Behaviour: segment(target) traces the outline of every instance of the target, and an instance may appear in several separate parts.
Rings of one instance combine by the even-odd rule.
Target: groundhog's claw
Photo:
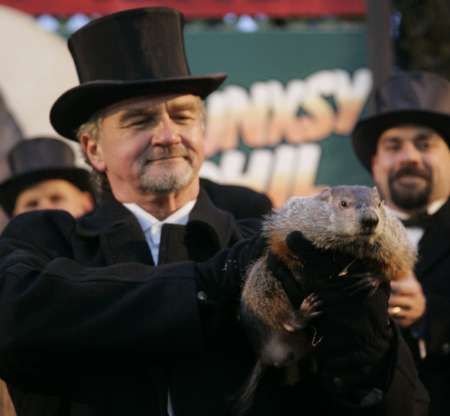
[[[306,297],[303,301],[297,313],[290,319],[282,324],[283,328],[288,332],[293,332],[297,331],[302,330],[307,326],[310,320],[322,313],[319,309],[322,303],[316,294],[313,293]]]
[[[300,306],[299,311],[300,318],[306,323],[311,319],[316,316],[320,315],[322,312],[318,309],[322,304],[322,302],[316,294],[312,293],[305,298]]]
[[[282,325],[284,329],[288,332],[294,332],[298,329],[302,329],[301,328],[297,328],[294,326],[288,323],[283,323],[283,325]]]
[[[368,296],[372,296],[376,291],[380,285],[381,281],[380,277],[374,276],[368,273],[366,273],[359,275],[353,275],[353,277],[361,277],[356,282],[350,285],[347,289],[347,294],[352,296],[358,293],[364,292],[368,292]]]

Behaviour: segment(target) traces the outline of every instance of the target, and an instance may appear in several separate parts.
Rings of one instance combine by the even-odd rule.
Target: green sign
[[[367,66],[366,32],[363,28],[353,27],[349,29],[326,31],[322,29],[286,30],[246,33],[221,31],[189,31],[186,36],[187,50],[192,74],[226,72],[229,76],[225,84],[207,99],[207,128],[205,148],[208,159],[203,168],[202,175],[227,183],[240,183],[268,193],[277,206],[293,195],[303,195],[317,192],[321,186],[344,184],[370,184],[370,179],[353,154],[348,136],[361,113],[372,85],[372,78]]]

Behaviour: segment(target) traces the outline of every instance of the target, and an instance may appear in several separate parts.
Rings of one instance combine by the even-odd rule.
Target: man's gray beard
[[[393,203],[400,208],[407,210],[417,210],[425,208],[428,204],[432,189],[431,183],[427,181],[427,186],[419,190],[412,189],[410,190],[402,190],[400,191],[396,190],[392,183],[390,181],[389,186],[390,192]]]
[[[171,170],[167,172],[161,173],[156,176],[144,171],[140,176],[140,191],[146,193],[157,193],[161,194],[179,191],[188,185],[192,181],[193,175],[193,170],[190,165],[185,168],[183,172],[179,169]]]

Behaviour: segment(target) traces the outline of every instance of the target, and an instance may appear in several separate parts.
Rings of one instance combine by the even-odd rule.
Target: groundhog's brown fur
[[[301,274],[304,269],[302,254],[293,252],[288,245],[289,236],[298,231],[318,250],[320,262],[331,261],[329,255],[321,255],[321,249],[325,252],[340,253],[346,258],[351,258],[356,260],[370,271],[380,272],[389,280],[398,279],[406,275],[413,269],[417,254],[409,241],[404,227],[393,215],[386,210],[376,189],[360,186],[340,186],[326,189],[319,194],[311,197],[298,197],[290,199],[284,206],[266,218],[263,224],[263,232],[269,242],[268,250],[279,258],[300,282],[305,277]],[[300,329],[307,328],[309,322],[318,312],[318,304],[308,298],[304,299],[299,310],[294,310],[279,280],[273,276],[267,265],[268,252],[249,268],[242,295],[241,306],[241,316],[260,357],[251,379],[241,397],[241,408],[246,409],[258,382],[255,374],[261,374],[261,369],[268,365],[289,366],[312,350],[313,336]],[[335,278],[346,272],[345,268],[336,272]],[[299,332],[303,335],[300,339]]]

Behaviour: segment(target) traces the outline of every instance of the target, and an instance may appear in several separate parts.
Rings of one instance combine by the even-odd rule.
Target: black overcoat
[[[450,262],[450,198],[431,218],[419,243],[418,252],[419,256],[415,271],[418,278],[422,285],[427,301],[427,310],[424,319],[417,328],[412,328],[416,335],[424,337],[426,344],[426,358],[422,361],[419,357],[417,343],[414,337],[407,337],[415,354],[419,369],[420,375],[430,393],[431,403],[430,412],[431,416],[450,415],[450,409]]]
[[[186,226],[164,225],[162,234],[159,267],[154,267],[146,241],[138,223],[130,212],[114,200],[106,201],[91,214],[77,221],[61,211],[42,211],[15,217],[0,239],[0,374],[10,385],[19,416],[113,416],[117,415],[160,416],[165,415],[167,394],[169,389],[176,416],[224,416],[230,414],[231,395],[239,388],[255,361],[239,327],[233,302],[221,303],[199,291],[199,266],[191,260],[201,262],[223,247],[227,247],[249,232],[251,227],[238,228],[231,215],[217,209],[201,194]],[[336,402],[308,381],[293,387],[281,386],[278,372],[269,372],[261,386],[253,415],[273,415],[310,414],[333,415],[338,413],[369,415],[426,415],[427,400],[401,338],[396,337],[393,346],[390,386],[384,402],[372,411],[349,408]],[[210,278],[231,278],[234,261],[223,263],[223,254],[219,253],[208,265],[217,272]]]

